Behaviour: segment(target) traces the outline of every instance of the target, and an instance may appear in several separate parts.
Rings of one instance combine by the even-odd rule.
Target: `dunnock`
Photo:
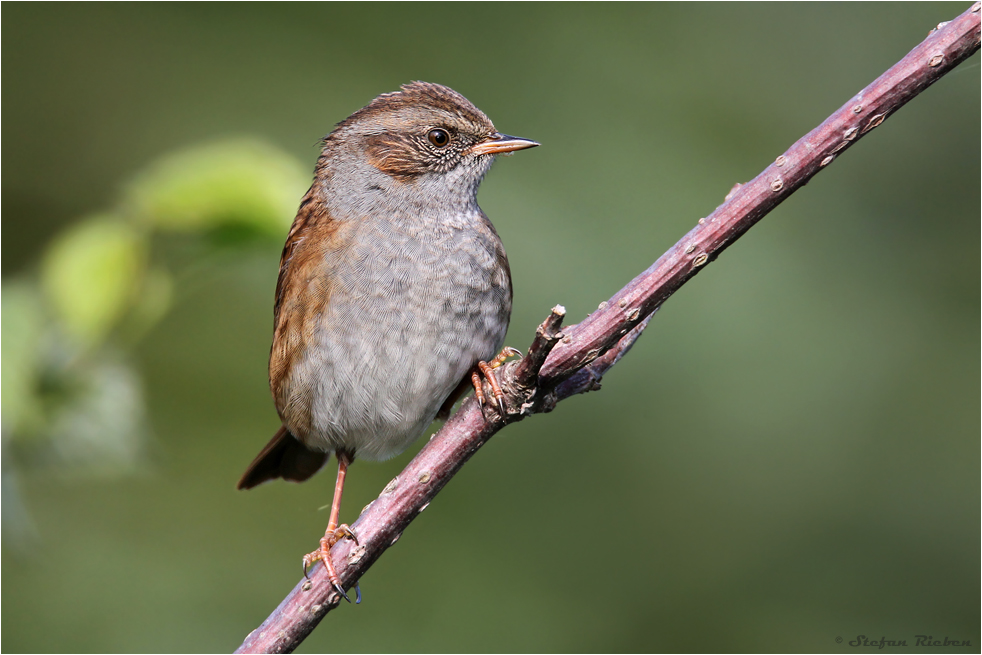
[[[510,318],[512,291],[508,261],[501,240],[475,200],[479,185],[497,155],[536,146],[535,142],[498,133],[489,118],[455,90],[437,84],[415,82],[378,98],[340,123],[324,140],[311,188],[303,198],[282,252],[274,309],[274,334],[269,367],[270,388],[283,425],[250,465],[237,486],[244,490],[276,477],[302,482],[318,471],[333,452],[340,463],[329,522],[318,549],[304,557],[304,570],[321,559],[336,590],[347,599],[330,558],[330,547],[342,537],[357,538],[347,525],[337,525],[345,474],[353,459],[384,460],[404,451],[439,414],[445,415],[471,384],[484,405],[479,373],[487,378],[501,412],[501,392],[490,370],[515,351],[501,349]]]

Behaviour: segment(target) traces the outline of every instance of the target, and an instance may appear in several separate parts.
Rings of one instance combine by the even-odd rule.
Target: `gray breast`
[[[478,209],[471,216],[455,217],[454,225],[408,219],[360,224],[343,263],[327,262],[337,284],[305,362],[303,377],[311,382],[311,431],[305,440],[310,447],[352,450],[357,457],[377,460],[394,456],[407,448],[434,419],[437,409],[477,360],[490,360],[502,346],[511,308],[511,295],[501,242]]]

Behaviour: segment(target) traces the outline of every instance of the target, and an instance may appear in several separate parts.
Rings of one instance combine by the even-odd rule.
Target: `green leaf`
[[[169,273],[160,267],[152,267],[145,272],[143,283],[135,303],[124,327],[129,338],[134,339],[141,337],[161,319],[170,308],[173,298],[173,280]]]
[[[44,255],[41,272],[43,289],[68,333],[87,346],[97,344],[115,324],[135,298],[146,262],[147,242],[135,228],[110,215],[97,215],[84,220],[59,236]]]
[[[299,201],[310,182],[310,178],[298,161],[276,148],[259,140],[241,138],[196,146],[165,156],[152,165],[129,186],[125,203],[126,211],[134,213],[138,218],[160,229],[174,231],[209,231],[217,228],[242,227],[280,238],[293,220]]]

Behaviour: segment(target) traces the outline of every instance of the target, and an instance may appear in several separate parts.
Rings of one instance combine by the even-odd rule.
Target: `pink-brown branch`
[[[778,204],[911,99],[979,49],[980,38],[979,2],[957,18],[933,30],[921,44],[780,156],[752,181],[735,187],[715,211],[703,219],[668,252],[579,324],[559,331],[565,311],[557,307],[541,325],[525,359],[504,366],[498,376],[506,396],[509,423],[552,408],[565,397],[598,388],[600,379],[631,347],[655,312],[673,293]],[[474,399],[469,399],[353,524],[360,543],[344,540],[335,546],[331,554],[345,588],[351,588],[388,547],[396,543],[404,530],[473,454],[507,422],[495,414],[486,421]],[[302,579],[259,628],[250,633],[237,652],[291,652],[341,600],[328,583],[323,567],[316,567],[309,582]]]

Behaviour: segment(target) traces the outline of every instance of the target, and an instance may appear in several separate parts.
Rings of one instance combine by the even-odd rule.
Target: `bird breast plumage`
[[[302,351],[291,353],[286,392],[277,407],[288,429],[309,448],[330,451],[343,450],[366,460],[384,460],[404,451],[432,421],[445,400],[478,360],[490,360],[503,345],[511,307],[510,279],[503,246],[487,218],[476,208],[468,215],[447,223],[422,217],[395,216],[391,220],[355,221],[340,230],[333,249],[325,249],[320,265],[297,268],[287,273],[297,276],[323,274],[328,280],[308,279],[306,287],[323,288],[327,301],[319,307],[312,333],[291,346]]]

